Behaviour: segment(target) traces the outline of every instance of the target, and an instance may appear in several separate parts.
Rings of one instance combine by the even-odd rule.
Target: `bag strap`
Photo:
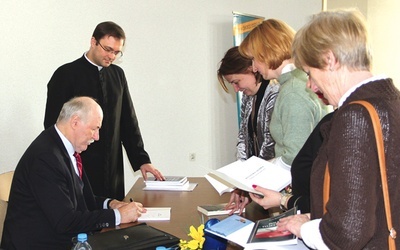
[[[329,171],[328,162],[327,162],[325,170],[324,178],[323,195],[323,213],[325,214],[327,212],[326,209],[326,205],[329,199],[330,193],[330,175]]]
[[[386,168],[386,164],[384,150],[382,130],[379,117],[375,109],[369,102],[365,101],[354,101],[349,104],[359,104],[364,106],[368,111],[371,117],[372,122],[376,140],[379,163],[384,201],[385,210],[389,235],[388,244],[389,242],[389,249],[396,249],[396,247],[394,239],[396,239],[396,231],[393,227],[392,222],[390,202],[388,188]],[[325,169],[324,184],[323,197],[324,207],[324,214],[326,211],[326,204],[329,199],[330,191],[330,176],[328,166],[328,162]]]

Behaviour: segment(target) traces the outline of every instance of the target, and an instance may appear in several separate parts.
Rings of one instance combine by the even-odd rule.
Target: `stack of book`
[[[158,180],[153,177],[148,177],[145,183],[146,186],[142,189],[145,190],[157,190],[178,191],[192,191],[197,184],[195,183],[190,183],[187,178],[188,177],[182,176],[165,176],[165,180],[163,181]]]

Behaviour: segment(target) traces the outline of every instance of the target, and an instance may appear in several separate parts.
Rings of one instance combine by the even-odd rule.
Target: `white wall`
[[[366,3],[370,0],[327,0],[327,9],[347,8],[353,8],[353,7],[358,9],[366,16],[367,16],[368,8],[368,3]]]
[[[397,48],[400,40],[400,34],[397,30],[400,23],[400,1],[396,0],[328,0],[327,5],[327,9],[346,8],[356,7],[366,16],[370,30],[371,44],[373,51],[373,74],[385,74],[393,79],[395,85],[399,88],[400,86],[400,50]]]
[[[396,86],[400,89],[400,51],[399,47],[400,35],[398,31],[400,22],[400,1],[396,0],[368,0],[368,13],[367,17],[370,27],[372,38],[372,47],[374,51],[374,74],[383,73],[392,78]]]
[[[196,1],[192,0],[156,0],[134,1],[126,0],[104,1],[89,1],[72,0],[68,1],[40,0],[33,1],[18,0],[14,1],[2,1],[0,11],[1,50],[0,55],[1,68],[0,117],[0,172],[13,170],[22,154],[30,143],[42,130],[48,80],[56,68],[79,57],[87,50],[94,27],[100,22],[108,20],[114,21],[123,27],[127,36],[123,60],[120,66],[124,68],[135,105],[146,147],[155,165],[165,174],[173,175],[202,176],[211,168],[218,168],[234,160],[237,128],[235,96],[222,91],[216,79],[216,71],[219,61],[227,49],[232,46],[232,11],[236,11],[284,20],[297,29],[308,20],[309,14],[321,11],[321,0],[217,0]],[[127,188],[132,186],[134,175],[128,163],[126,169]],[[189,153],[196,153],[196,161],[189,161]]]

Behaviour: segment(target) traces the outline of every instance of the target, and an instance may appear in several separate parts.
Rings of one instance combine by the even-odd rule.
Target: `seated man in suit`
[[[132,202],[128,203],[94,196],[81,162],[74,154],[83,152],[93,142],[99,140],[99,130],[102,123],[103,113],[101,107],[90,97],[76,97],[64,104],[55,125],[43,131],[32,143],[23,155],[16,167],[10,193],[8,209],[1,243],[4,249],[70,249],[72,245],[71,238],[82,232],[89,232],[108,227],[114,227],[122,223],[127,223],[136,221],[142,212],[146,212],[141,203]]]

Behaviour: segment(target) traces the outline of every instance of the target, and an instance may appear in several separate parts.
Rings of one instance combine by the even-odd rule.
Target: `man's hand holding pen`
[[[130,203],[120,202],[124,204],[125,205],[120,206],[118,209],[121,215],[121,223],[128,223],[137,221],[141,214],[146,212],[146,210],[141,203],[137,202],[134,202],[132,198],[131,198]],[[110,205],[111,207],[111,202]]]
[[[126,202],[120,201],[118,200],[114,199],[110,201],[108,205],[110,209],[117,209],[123,206],[129,204]]]

